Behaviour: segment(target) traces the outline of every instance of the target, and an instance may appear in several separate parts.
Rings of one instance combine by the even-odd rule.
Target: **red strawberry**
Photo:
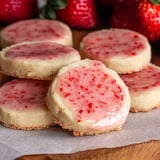
[[[111,24],[111,27],[116,28],[125,28],[134,30],[141,33],[146,36],[149,40],[150,42],[154,42],[160,40],[160,2],[157,1],[159,0],[115,0],[115,3],[113,9]]]
[[[53,19],[55,18],[53,14],[54,10],[55,10],[57,16],[57,20],[58,19],[64,22],[70,26],[70,27],[75,28],[87,29],[95,27],[97,23],[97,14],[95,5],[93,0],[49,0],[47,4],[42,10],[42,14],[47,18]]]
[[[16,21],[33,17],[37,15],[38,13],[38,7],[37,0],[0,0],[0,21],[1,25],[2,23],[4,24],[11,23]]]

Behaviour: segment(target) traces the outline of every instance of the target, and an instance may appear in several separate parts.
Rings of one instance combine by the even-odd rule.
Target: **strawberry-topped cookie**
[[[129,73],[141,70],[142,69],[150,62],[151,56],[151,48],[147,39],[147,38],[140,34],[136,32],[130,30],[120,29],[102,29],[104,30],[100,30],[92,32],[85,36],[82,41],[81,44],[80,50],[83,57],[87,57],[93,59],[102,61],[106,66],[114,70],[118,73]]]
[[[52,113],[55,118],[56,122],[64,128],[73,131],[74,136],[91,135],[96,135],[102,133],[108,132],[114,130],[119,130],[122,126],[126,119],[130,108],[130,98],[128,90],[126,86],[115,71],[106,68],[102,62],[94,60],[85,59],[68,65],[62,68],[51,84],[49,88],[47,96],[48,98],[48,106]]]
[[[18,43],[26,41],[46,41],[44,40],[55,42],[69,46],[72,46],[72,33],[69,27],[65,24],[59,21],[54,20],[38,19],[31,19],[29,20],[24,20],[16,22],[7,26],[2,30],[0,35],[1,41],[1,47],[3,48],[9,45]]]
[[[71,47],[49,41],[40,41],[38,42],[24,42],[13,45],[5,48],[1,51],[0,58],[1,63],[0,64],[1,72],[5,73],[4,74],[16,77],[23,78],[29,78],[43,80],[49,80],[53,78],[53,77],[58,71],[61,67],[67,64],[71,63],[75,61],[80,60],[80,56],[77,50],[76,50]]]
[[[0,122],[5,126],[10,128],[26,130],[37,129],[43,129],[49,127],[54,124],[54,120],[53,120],[52,116],[47,108],[45,101],[46,94],[49,86],[50,85],[50,81],[29,80],[27,79],[16,79],[11,81],[4,84],[3,85],[0,89]]]
[[[133,112],[144,111],[149,111],[155,108],[159,108],[160,106],[160,68],[157,66],[150,64],[142,70],[141,71],[130,74],[124,74],[120,75],[120,76],[127,86],[128,86],[131,97],[131,109],[129,109]]]

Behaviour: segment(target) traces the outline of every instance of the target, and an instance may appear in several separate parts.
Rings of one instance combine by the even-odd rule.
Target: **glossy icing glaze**
[[[72,53],[70,52],[75,52],[75,50],[73,48],[66,46],[53,42],[47,42],[43,41],[43,42],[23,44],[15,46],[6,51],[6,57],[14,59],[20,58],[23,59],[35,59],[48,60],[63,56]]]
[[[64,98],[66,102],[70,104],[70,110],[72,111],[76,118],[77,123],[85,122],[87,125],[91,125],[98,129],[106,128],[110,125],[112,125],[122,118],[124,113],[128,109],[124,109],[124,100],[125,94],[123,89],[119,83],[108,73],[104,72],[104,66],[99,62],[95,62],[89,66],[91,67],[82,66],[73,68],[64,74],[58,77],[58,83],[57,87],[60,94]]]
[[[8,40],[14,43],[18,43],[26,41],[36,41],[51,40],[62,39],[66,37],[69,33],[70,31],[65,28],[60,22],[51,20],[34,19],[30,20],[20,21],[12,24],[5,28],[6,29],[2,31],[2,35]]]
[[[142,51],[146,49],[146,46],[148,43],[147,39],[143,36],[138,33],[129,30],[115,29],[111,29],[107,30],[103,30],[97,31],[90,33],[83,39],[84,47],[84,51],[87,55],[97,59],[110,58],[117,56],[126,57],[133,57],[139,54],[141,54]]]
[[[45,99],[48,88],[50,84],[50,81],[28,80],[30,79],[16,79],[14,80],[13,80],[4,84],[0,89],[0,107],[4,107],[8,109],[10,109],[21,112],[24,111],[31,111],[46,110],[46,108]]]
[[[154,87],[160,86],[160,69],[157,67],[153,65],[148,65],[147,67],[140,71],[134,73],[128,74],[124,74],[120,75],[120,76],[125,83],[128,87],[130,92],[132,93],[136,92],[140,92]]]

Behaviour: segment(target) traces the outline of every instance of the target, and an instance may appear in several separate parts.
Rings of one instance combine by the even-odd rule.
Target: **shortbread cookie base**
[[[9,52],[10,48],[15,47],[22,45],[27,44],[27,45],[37,43],[44,43],[42,42],[24,42],[19,44],[13,45],[2,50],[0,58],[1,62],[0,67],[1,65],[1,72],[7,75],[13,76],[13,77],[33,79],[46,80],[52,80],[54,75],[56,74],[61,67],[67,64],[71,63],[75,61],[80,60],[80,56],[78,52],[76,50],[72,49],[73,50],[69,53],[63,56],[56,57],[55,59],[44,60],[38,59],[14,59],[8,58],[7,59],[6,54],[8,50]],[[43,42],[46,43],[51,43],[47,41],[45,41]],[[63,46],[66,47],[68,46]]]
[[[158,87],[149,89],[145,91],[133,94],[131,94],[131,106],[130,111],[133,112],[147,112],[157,108],[160,108],[160,86]]]
[[[55,123],[59,124],[63,128],[73,131],[73,135],[77,136],[88,135],[97,135],[102,133],[106,133],[110,131],[116,130],[120,130],[120,129],[125,121],[126,118],[128,114],[130,107],[130,98],[127,87],[124,84],[119,77],[114,71],[106,71],[107,75],[108,73],[113,77],[116,79],[118,84],[123,87],[125,96],[124,97],[124,105],[122,110],[120,111],[123,112],[122,117],[119,117],[118,120],[113,119],[117,122],[115,122],[112,127],[112,125],[109,126],[104,129],[98,129],[95,127],[88,125],[90,124],[85,124],[85,122],[80,122],[82,123],[77,122],[77,120],[75,116],[69,108],[70,108],[70,104],[66,100],[59,92],[58,94],[58,89],[56,88],[57,78],[55,78],[55,79],[50,86],[49,89],[47,96],[48,106],[52,114],[55,118]],[[88,59],[73,63],[62,68],[59,72],[57,76],[58,77],[62,75],[66,72],[73,68],[81,66],[90,67],[90,63],[87,62],[93,60],[86,60]]]
[[[67,25],[62,22],[55,20],[51,20],[35,19],[31,19],[29,20],[24,20],[17,22],[14,23],[7,26],[3,29],[1,31],[0,36],[1,48],[4,48],[13,44],[15,44],[28,41],[50,41],[59,43],[65,45],[69,46],[73,46],[73,41],[72,34],[71,30],[68,25]],[[16,30],[17,28],[17,31],[13,31]],[[37,27],[35,26],[38,25]],[[27,32],[29,33],[24,33]],[[62,31],[63,29],[63,33]]]
[[[149,65],[142,70],[141,71],[129,74],[119,75],[126,84],[128,86],[131,97],[131,107],[130,111],[133,112],[137,112],[141,111],[142,112],[146,112],[156,108],[159,108],[160,104],[160,80],[159,82],[160,76],[160,67],[150,63]]]
[[[5,126],[16,129],[20,129],[25,130],[47,128],[54,124],[54,121],[52,116],[46,105],[45,100],[47,91],[50,84],[50,81],[29,80],[30,79],[15,79],[11,81],[4,84],[3,85],[0,89],[0,122],[4,124]]]
[[[55,123],[59,125],[64,129],[69,129],[67,130],[71,131],[74,136],[85,136],[85,135],[89,136],[93,136],[101,134],[108,133],[112,131],[117,131],[121,130],[122,126],[121,127],[118,123],[117,126],[117,127],[103,131],[92,130],[92,132],[89,128],[87,132],[85,128],[84,131],[79,131],[75,129],[69,128],[65,126],[66,124],[59,121],[60,120],[55,120]]]
[[[54,120],[53,122],[53,117],[51,116],[49,111],[43,111],[25,112],[19,112],[12,110],[6,109],[6,108],[1,106],[0,109],[0,120],[1,124],[5,126],[13,129],[28,130],[38,130],[47,128],[52,126],[55,125]]]
[[[153,106],[149,108],[144,108],[146,109],[142,108],[132,108],[131,107],[130,112],[136,113],[137,112],[148,112],[154,109],[156,109],[160,108],[160,104],[156,105],[158,106]]]
[[[111,59],[103,59],[103,60],[98,59],[96,60],[99,60],[103,62],[106,66],[107,67],[114,70],[119,74],[123,74],[136,72],[141,70],[146,67],[149,63],[151,59],[151,53],[150,48],[148,45],[148,49],[141,54],[138,55],[134,57],[130,58],[126,59],[128,58],[123,59],[123,58],[116,56],[118,57],[114,57]],[[97,59],[92,57],[87,55],[84,51],[81,51],[82,58],[83,57],[87,57],[91,59],[95,59]]]
[[[111,69],[115,70],[117,73],[121,74],[130,73],[138,71],[142,69],[149,64],[149,63],[151,59],[151,48],[149,43],[145,37],[135,32],[129,30],[119,29],[112,29],[108,30],[101,30],[90,33],[85,37],[84,38],[80,44],[80,53],[83,59],[84,58],[88,58],[102,61],[105,65]],[[127,52],[127,49],[125,49],[125,45],[120,45],[120,50],[122,50],[122,46],[123,46],[124,50],[125,51],[121,51],[121,53],[116,54],[110,57],[104,56],[101,57],[101,53],[99,53],[100,55],[98,56],[100,57],[96,56],[96,52],[100,52],[101,49],[104,55],[105,53],[105,46],[113,47],[114,49],[114,44],[115,45],[121,42],[118,42],[110,43],[110,41],[111,40],[107,39],[107,34],[105,39],[101,42],[100,41],[102,40],[98,40],[98,38],[101,39],[101,32],[105,34],[106,33],[112,32],[114,31],[119,32],[117,39],[118,40],[125,38],[127,37],[120,36],[122,31],[122,34],[126,32],[126,34],[128,33],[132,33],[134,37],[135,36],[139,36],[140,37],[142,42],[139,43],[141,43],[145,46],[144,47],[133,50],[126,53],[124,52]],[[91,40],[91,42],[85,42],[85,39],[88,35],[88,39],[92,37],[92,33],[93,35],[95,34],[94,40]],[[134,43],[135,42],[130,42],[124,41],[126,42],[121,41],[126,44],[127,47],[127,43],[130,44]],[[91,52],[90,50],[93,50],[94,46],[96,50]],[[110,48],[109,51],[107,49],[106,52],[112,51]],[[114,50],[117,50],[118,52],[118,45],[117,47],[116,45],[117,49]],[[92,41],[96,41],[94,42],[93,43],[95,44],[92,44]],[[95,43],[96,42],[97,40],[97,43]],[[106,41],[106,45],[105,43]]]

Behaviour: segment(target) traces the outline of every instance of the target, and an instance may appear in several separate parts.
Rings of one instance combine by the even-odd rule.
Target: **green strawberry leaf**
[[[151,0],[152,4],[159,5],[160,5],[160,1],[158,0]]]
[[[47,12],[46,12],[48,16],[49,19],[56,19],[56,15],[54,10],[53,7],[48,5],[47,8]]]
[[[42,16],[48,19],[56,19],[56,15],[54,10],[52,6],[51,5],[47,5],[41,8],[41,12]]]
[[[40,12],[43,17],[46,17],[46,6],[41,8],[40,7]]]
[[[41,14],[44,18],[51,19],[56,19],[56,15],[55,10],[62,9],[66,7],[67,3],[67,1],[65,0],[48,0],[45,6],[43,6],[40,10]]]
[[[49,1],[46,3],[49,3],[47,4],[52,6],[54,10],[61,9],[65,8],[67,4],[67,1],[65,0],[47,0]]]

